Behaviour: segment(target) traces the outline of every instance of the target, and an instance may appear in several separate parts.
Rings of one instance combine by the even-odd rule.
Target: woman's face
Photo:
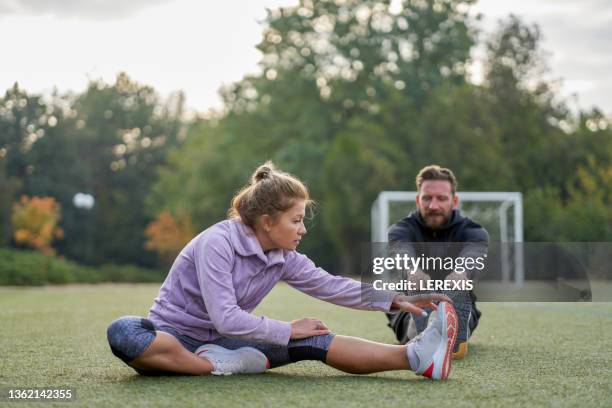
[[[299,244],[302,237],[307,232],[304,225],[305,207],[305,200],[296,200],[295,204],[288,210],[280,214],[276,220],[273,220],[269,217],[265,217],[262,221],[265,237],[265,243],[262,242],[264,250],[274,249],[295,250]]]

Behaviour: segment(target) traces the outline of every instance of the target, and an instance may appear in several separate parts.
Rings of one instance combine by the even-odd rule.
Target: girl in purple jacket
[[[270,161],[256,169],[249,183],[233,198],[229,219],[216,224],[196,236],[178,255],[147,317],[125,316],[114,321],[108,328],[108,340],[113,353],[138,372],[145,375],[176,373],[197,375],[218,374],[261,373],[267,369],[303,360],[317,360],[348,373],[361,374],[392,370],[407,369],[434,379],[447,379],[451,368],[451,355],[457,332],[457,320],[454,308],[446,296],[438,294],[407,296],[396,292],[376,291],[370,286],[348,278],[331,275],[295,250],[306,233],[304,221],[306,207],[311,203],[307,189],[298,179],[275,168]],[[304,317],[287,323],[251,313],[279,280],[311,296],[339,305],[362,310],[397,311],[425,314],[422,307],[437,309],[437,318],[431,318],[428,327],[422,334],[406,345],[389,345],[332,333],[322,320]]]

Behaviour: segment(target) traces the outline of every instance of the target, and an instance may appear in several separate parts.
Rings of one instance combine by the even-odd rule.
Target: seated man
[[[392,226],[389,231],[389,253],[394,254],[404,254],[413,258],[428,258],[438,260],[478,259],[482,260],[486,258],[489,236],[485,229],[468,218],[463,216],[457,208],[459,200],[456,194],[457,181],[451,170],[435,165],[431,165],[421,169],[416,178],[417,195],[416,200],[417,210]],[[476,297],[471,290],[441,290],[453,299],[459,320],[459,330],[454,349],[453,358],[463,358],[467,352],[467,341],[476,326],[481,315],[475,304]],[[446,266],[441,267],[441,262],[432,262],[433,266],[422,262],[404,277],[410,282],[425,282],[430,279],[459,281],[474,280],[482,269],[473,262],[457,263],[449,271]],[[427,327],[427,318],[402,312],[397,314],[388,314],[389,325],[394,331],[398,340],[403,344],[412,339]],[[416,290],[428,287],[419,283]]]

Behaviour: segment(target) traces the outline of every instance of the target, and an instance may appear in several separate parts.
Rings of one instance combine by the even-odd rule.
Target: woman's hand
[[[453,303],[449,297],[445,295],[437,293],[430,294],[420,294],[408,296],[407,295],[399,294],[394,298],[391,307],[393,309],[397,309],[423,316],[427,316],[427,313],[421,308],[428,307],[437,310],[437,306],[432,302],[441,301],[445,301],[451,303]]]
[[[315,336],[328,334],[331,332],[328,328],[321,320],[314,318],[301,318],[303,319],[294,320],[290,322],[291,326],[291,338],[292,340],[305,338]]]

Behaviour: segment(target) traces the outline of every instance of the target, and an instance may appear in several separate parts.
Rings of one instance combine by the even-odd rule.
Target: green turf
[[[65,386],[76,389],[77,399],[68,406],[105,406],[109,405],[239,407],[296,406],[348,407],[353,406],[427,407],[490,406],[612,406],[612,304],[538,303],[482,304],[483,319],[471,343],[468,359],[455,364],[451,379],[445,382],[435,382],[401,371],[363,376],[348,375],[317,362],[304,362],[272,370],[262,375],[219,377],[140,377],[109,352],[105,334],[106,326],[115,318],[125,314],[145,315],[157,290],[157,285],[102,285],[87,286],[32,288],[0,288],[0,386],[23,387]],[[278,286],[256,312],[284,320],[308,316],[320,317],[337,333],[364,337],[375,341],[390,342],[394,340],[381,313],[354,311],[313,300],[285,286]]]

